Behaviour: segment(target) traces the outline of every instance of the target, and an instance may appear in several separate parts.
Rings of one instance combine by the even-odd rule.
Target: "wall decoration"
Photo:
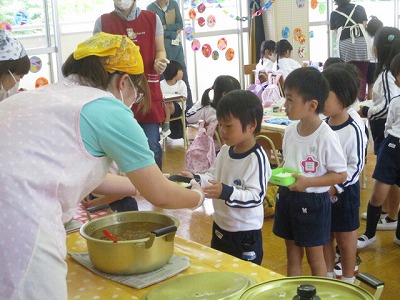
[[[220,38],[217,43],[217,46],[219,50],[225,50],[227,46],[227,40],[224,38]]]
[[[290,34],[290,30],[289,27],[286,26],[282,28],[282,36],[285,40],[286,39],[288,38]]]
[[[12,28],[10,24],[6,22],[1,22],[0,25],[0,29],[4,29],[10,32],[12,32]]]
[[[211,50],[212,50],[210,45],[208,44],[204,44],[202,47],[202,53],[207,59],[211,54]]]
[[[293,31],[293,36],[295,41],[299,41],[299,39],[302,34],[302,29],[297,27],[297,29],[296,27]]]
[[[195,38],[194,37],[195,32],[193,27],[187,27],[184,29],[184,33],[186,40],[191,41]]]
[[[195,19],[197,14],[195,10],[193,8],[189,10],[189,18],[193,20],[194,19]]]
[[[320,15],[325,14],[326,8],[326,4],[321,2],[320,4],[319,2],[319,13],[322,14]]]
[[[197,8],[197,9],[199,13],[203,13],[205,11],[206,7],[204,4],[205,3],[201,3]]]
[[[35,73],[39,72],[41,70],[42,66],[42,61],[39,57],[35,56],[31,56],[33,57],[30,57],[30,64],[31,62],[30,72]]]
[[[227,61],[229,61],[233,60],[234,56],[234,50],[232,48],[228,48],[225,54],[225,57]]]
[[[201,28],[202,27],[205,25],[205,19],[202,17],[201,16],[198,20],[198,24]]]
[[[42,86],[50,84],[49,83],[49,82],[46,78],[42,77],[40,77],[36,80],[35,84],[35,88],[38,88]]]
[[[304,58],[306,55],[306,50],[304,46],[301,46],[299,47],[297,52],[299,57],[302,58]]]
[[[314,37],[314,31],[310,31],[309,35],[311,39],[312,38]]]
[[[208,27],[212,28],[213,27],[214,27],[216,23],[216,19],[214,15],[209,15],[207,18],[207,23]]]
[[[29,21],[29,16],[27,12],[25,11],[19,10],[21,11],[16,12],[14,16],[14,21],[16,25],[23,25],[28,23]]]
[[[318,5],[318,1],[316,0],[311,0],[310,3],[310,5],[312,9],[316,9]]]
[[[198,51],[200,49],[201,45],[199,40],[198,39],[194,39],[192,42],[191,47],[193,51]]]
[[[215,49],[212,53],[212,59],[214,60],[218,60],[219,56],[219,52],[216,50]]]
[[[305,0],[297,0],[296,3],[298,8],[303,8],[305,5]]]

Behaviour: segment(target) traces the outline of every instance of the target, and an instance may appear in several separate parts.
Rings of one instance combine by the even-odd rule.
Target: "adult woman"
[[[18,88],[20,79],[29,72],[30,68],[30,61],[22,44],[6,30],[2,29],[0,32],[0,83],[1,87],[0,92],[0,101],[18,92]]]
[[[367,75],[369,62],[369,39],[365,29],[367,24],[368,19],[365,10],[362,6],[350,3],[352,0],[335,0],[334,2],[339,7],[330,14],[330,29],[336,32],[337,36],[337,44],[339,51],[339,56],[346,62],[352,63],[358,67],[360,71],[360,76],[361,82],[359,94],[358,96],[359,100],[365,100]]]
[[[160,144],[159,124],[162,123],[165,117],[165,112],[163,106],[163,98],[160,86],[160,76],[164,71],[168,62],[165,51],[162,24],[158,16],[153,12],[142,10],[136,6],[136,1],[130,0],[114,0],[115,10],[109,14],[104,14],[96,20],[93,33],[97,33],[101,31],[113,34],[127,35],[134,43],[140,47],[140,51],[143,58],[145,75],[149,84],[151,95],[151,106],[149,111],[144,111],[135,103],[132,108],[137,120],[147,136],[150,149],[154,152],[156,162],[160,169],[162,168],[162,150]]]
[[[187,190],[167,180],[154,162],[153,154],[148,148],[145,135],[132,115],[129,106],[141,99],[148,88],[143,76],[143,64],[138,47],[127,38],[122,36],[99,33],[80,45],[64,64],[62,69],[65,79],[59,83],[12,96],[10,100],[0,103],[0,131],[2,159],[0,163],[0,185],[1,201],[0,235],[7,241],[0,247],[0,258],[3,263],[0,278],[0,299],[67,299],[65,251],[65,232],[62,219],[69,220],[71,211],[81,199],[99,185],[106,175],[113,159],[146,199],[157,206],[173,208],[196,207],[204,198],[200,191]],[[146,110],[148,95],[140,105]]]
[[[181,65],[183,69],[183,80],[187,87],[187,97],[186,102],[187,110],[191,108],[193,104],[191,91],[189,83],[184,53],[181,41],[180,40],[180,35],[183,28],[183,20],[181,15],[179,6],[177,2],[173,0],[157,0],[147,6],[147,10],[151,10],[155,12],[160,18],[163,25],[164,31],[164,44],[168,59],[178,61]]]

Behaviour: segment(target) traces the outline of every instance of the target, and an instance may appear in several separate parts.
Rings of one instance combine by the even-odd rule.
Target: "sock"
[[[333,272],[329,272],[328,270],[327,275],[327,277],[330,278],[335,278],[335,273]]]
[[[392,219],[388,216],[385,217],[387,223],[395,222],[398,220],[394,220]]]
[[[170,123],[168,122],[164,122],[164,124],[163,122],[161,126],[162,130],[162,131],[166,132],[167,131],[170,129]]]
[[[355,281],[355,277],[348,278],[346,277],[342,277],[341,280],[348,283],[353,284]]]
[[[375,207],[368,203],[367,214],[367,222],[366,227],[365,234],[369,239],[375,236],[376,232],[376,228],[380,218],[382,207],[382,206]]]

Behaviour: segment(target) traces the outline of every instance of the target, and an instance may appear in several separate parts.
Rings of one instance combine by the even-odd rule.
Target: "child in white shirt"
[[[276,52],[277,54],[277,73],[278,73],[282,74],[285,79],[292,71],[301,67],[300,63],[299,63],[291,57],[292,52],[293,48],[289,41],[285,40],[287,39],[281,39],[277,44]]]
[[[262,42],[260,49],[260,59],[256,66],[255,74],[256,82],[256,83],[261,82],[259,83],[265,82],[268,78],[267,73],[276,71],[277,66],[276,65],[276,42],[272,40],[267,40]],[[261,79],[260,77],[261,74]]]
[[[163,74],[164,78],[160,83],[161,88],[163,95],[170,94],[174,94],[183,96],[186,100],[187,96],[187,88],[186,83],[182,80],[183,76],[183,69],[180,63],[176,61],[172,60],[167,66]],[[161,128],[160,139],[164,139],[171,134],[170,125],[169,119],[172,117],[180,116],[182,113],[182,109],[181,104],[173,101],[167,101],[169,102],[164,102],[165,106],[165,121],[162,123]]]

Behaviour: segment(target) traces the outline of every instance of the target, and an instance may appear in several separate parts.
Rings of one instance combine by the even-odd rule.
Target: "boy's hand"
[[[194,176],[191,172],[187,171],[181,171],[180,174],[181,175],[185,177],[192,178],[194,178]]]
[[[296,182],[288,187],[291,191],[304,192],[309,186],[307,177],[304,176],[299,174],[292,174],[292,176],[296,178]]]
[[[204,188],[203,190],[205,195],[208,198],[218,198],[221,196],[222,190],[222,185],[220,182],[213,180],[209,180],[209,182],[213,185],[205,187]]]

